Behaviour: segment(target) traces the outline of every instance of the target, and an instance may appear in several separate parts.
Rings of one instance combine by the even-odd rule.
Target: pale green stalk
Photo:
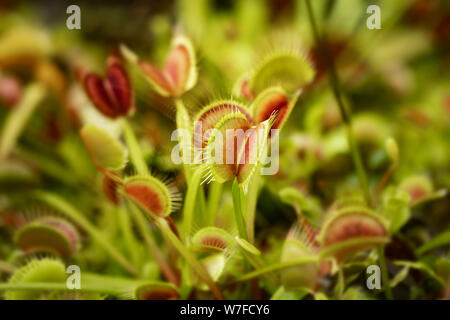
[[[130,211],[135,222],[138,227],[151,254],[160,268],[167,280],[176,285],[178,284],[178,278],[167,262],[150,233],[148,227],[147,222],[142,212],[131,203],[129,203]],[[125,120],[123,126],[125,139],[129,150],[131,160],[138,173],[142,175],[146,175],[150,174],[139,145],[133,131],[127,122]]]
[[[135,267],[138,268],[140,265],[139,253],[137,240],[134,236],[130,219],[126,211],[121,206],[116,208],[116,211],[119,225],[124,238],[124,241],[130,254],[131,259]]]
[[[318,262],[319,258],[316,256],[308,256],[292,260],[278,263],[267,266],[251,272],[244,275],[236,278],[233,282],[240,282],[248,280],[277,270],[281,270],[290,267],[309,263]]]
[[[125,118],[123,121],[123,131],[125,139],[128,149],[131,160],[137,172],[142,175],[146,175],[150,174],[137,140],[135,135],[132,129]]]
[[[200,193],[199,190],[203,173],[203,167],[199,166],[193,173],[191,177],[191,181],[188,186],[185,198],[183,209],[183,232],[186,238],[190,237],[193,230],[194,218],[195,218],[199,221],[202,217],[201,210],[202,212],[201,203],[197,202],[199,198],[198,194]],[[194,217],[195,213],[200,213],[195,217]]]
[[[220,201],[222,193],[223,188],[223,184],[213,181],[210,184],[207,205],[207,218],[208,216],[207,226],[211,226],[214,225],[216,215],[219,208]]]
[[[14,147],[27,122],[32,114],[44,97],[46,93],[46,89],[40,84],[31,84],[26,88],[23,96],[19,103],[8,115],[0,135],[0,159],[7,157],[10,152]]]
[[[377,246],[377,252],[379,259],[380,266],[382,279],[383,283],[383,286],[385,293],[387,299],[391,300],[394,298],[393,297],[390,285],[390,281],[387,269],[387,265],[384,252],[384,246]]]
[[[248,240],[247,230],[246,229],[245,222],[242,210],[242,191],[236,179],[233,182],[232,189],[232,193],[234,212],[235,220],[238,231],[240,238],[247,240]]]
[[[190,121],[190,120],[183,102],[181,98],[175,98],[175,102],[177,113],[176,118],[177,116],[177,129],[183,129],[189,132],[191,131],[187,128],[185,128]],[[189,150],[189,156],[184,153],[185,150],[183,148],[183,166],[186,179],[188,185],[190,185],[191,178],[192,174],[192,169],[189,164],[191,157],[191,150]],[[185,141],[180,141],[182,144],[182,146],[185,146]],[[192,140],[190,136],[189,135],[189,140]],[[184,139],[185,137],[181,138]]]
[[[19,283],[0,283],[0,291],[13,290],[54,291],[68,292],[95,293],[109,294],[120,297],[131,296],[134,294],[134,290],[140,285],[146,284],[165,285],[165,283],[154,281],[142,280],[138,280],[94,274],[90,273],[82,273],[81,278],[80,289],[70,289],[65,282],[41,282]]]
[[[150,231],[147,221],[142,212],[132,202],[128,201],[127,204],[132,217],[138,228],[151,255],[155,260],[161,270],[161,271],[167,280],[175,285],[178,285],[179,281],[177,276],[168,263],[154,240],[153,236]]]
[[[247,203],[246,207],[245,218],[248,237],[248,241],[253,244],[255,240],[255,236],[254,232],[255,226],[255,218],[257,202],[258,193],[259,189],[260,175],[256,174],[253,178],[253,181],[250,182],[248,189]]]

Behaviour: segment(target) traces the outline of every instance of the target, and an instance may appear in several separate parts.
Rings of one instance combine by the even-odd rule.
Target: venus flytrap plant
[[[176,288],[165,283],[150,283],[148,284],[144,284],[136,288],[134,292],[134,298],[138,300],[176,300],[180,297],[176,289]]]
[[[340,264],[353,254],[359,251],[376,247],[378,256],[380,263],[386,267],[384,258],[384,254],[381,246],[389,242],[387,222],[381,215],[371,210],[365,205],[353,205],[344,202],[339,205],[328,213],[318,236],[318,240],[321,245],[320,254],[321,258],[332,257]],[[342,267],[338,264],[338,274],[336,292],[339,298],[343,297],[345,286],[344,272]],[[389,280],[387,276],[387,270],[384,270],[382,274],[383,282],[386,283],[385,288],[386,295],[389,299],[390,293]]]
[[[141,60],[136,62],[145,75],[147,80],[154,90],[163,96],[168,96],[177,98],[194,87],[197,81],[197,75],[195,51],[191,42],[187,37],[181,34],[179,34],[174,36],[169,54],[162,70],[160,70],[151,64]]]
[[[50,215],[49,215],[30,220],[23,226],[16,231],[14,238],[15,243],[23,250],[27,253],[43,252],[55,254],[62,257],[72,256],[80,247],[80,235],[74,226],[64,218]]]
[[[66,268],[61,261],[47,258],[31,260],[28,264],[15,271],[8,282],[0,284],[0,291],[5,291],[5,298],[10,300],[37,299],[61,299],[68,300],[74,299],[93,300],[102,299],[105,294],[117,296],[118,298],[125,299],[151,300],[156,299],[178,299],[178,293],[176,287],[171,284],[158,281],[140,280],[94,274],[88,272],[84,272],[80,280],[80,288],[75,290],[69,288],[66,283],[67,276],[65,272]]]
[[[175,99],[177,128],[186,130],[189,126],[189,115],[185,107],[181,97],[184,93],[192,89],[196,84],[198,76],[196,61],[195,51],[189,38],[181,34],[178,34],[173,37],[171,48],[162,70],[147,62],[139,59],[135,53],[122,44],[121,49],[121,53],[131,66],[140,70],[143,77],[158,94],[167,97],[171,97]],[[185,165],[185,171],[188,181],[190,180],[190,173]],[[190,140],[189,137],[180,136],[180,140]],[[187,154],[182,156],[186,161]]]
[[[105,237],[103,233],[99,230],[87,219],[86,219],[82,213],[68,203],[63,199],[54,194],[42,191],[36,191],[33,195],[34,198],[47,204],[73,221],[89,234],[96,243],[100,246],[120,265],[131,274],[137,276],[137,271],[134,266],[130,264],[127,260]]]
[[[151,255],[155,260],[161,270],[161,271],[168,281],[175,285],[179,285],[179,279],[177,275],[167,262],[161,251],[159,249],[155,241],[153,236],[150,231],[146,220],[144,216],[138,208],[131,201],[127,203],[129,211],[141,234],[148,248]]]
[[[118,206],[119,205],[121,200],[118,193],[118,182],[113,180],[113,179],[106,175],[105,174],[102,181],[102,185],[103,193],[109,201],[111,203],[116,206]]]
[[[206,180],[213,180],[218,183],[222,183],[231,179],[236,176],[240,183],[248,184],[249,181],[248,176],[252,175],[254,170],[246,170],[245,166],[252,166],[239,158],[242,155],[249,157],[249,145],[247,142],[248,137],[238,138],[236,146],[233,139],[233,145],[228,145],[230,140],[224,139],[230,131],[245,130],[251,128],[251,117],[247,112],[245,107],[232,100],[217,100],[202,108],[195,118],[193,128],[194,162],[205,162],[196,168],[191,178],[191,186],[188,190],[184,210],[184,230],[188,236],[192,227],[193,218],[194,202],[197,193],[197,189],[206,170]],[[214,157],[217,143],[222,152],[222,157],[217,156],[219,161],[215,161]],[[232,161],[225,159],[224,154],[228,154],[231,151],[234,157]],[[220,135],[216,134],[220,131]]]
[[[302,221],[302,223],[296,224],[294,226],[290,231],[283,245],[281,257],[281,262],[284,262],[294,260],[298,258],[317,255],[318,249],[315,238],[316,235],[306,221]],[[286,289],[301,287],[302,288],[314,289],[316,286],[319,273],[319,262],[312,262],[312,263],[284,269],[281,272],[281,282]]]
[[[123,182],[123,186],[124,194],[137,204],[147,213],[147,217],[151,220],[157,218],[167,218],[171,213],[179,208],[179,204],[178,201],[181,200],[174,186],[166,185],[158,179],[152,176],[144,176],[138,175],[127,177]]]
[[[270,87],[262,91],[255,99],[252,103],[250,109],[251,109],[254,122],[260,123],[269,119],[273,114],[273,123],[268,136],[272,136],[273,129],[280,130],[288,118],[297,101],[301,91],[298,89],[290,100],[285,90],[279,86],[275,87]],[[249,184],[250,188],[248,194],[247,202],[245,210],[245,216],[247,220],[247,231],[250,242],[254,242],[254,222],[259,184],[261,179],[256,173]],[[270,148],[270,143],[266,148]],[[276,150],[270,150],[274,152]]]
[[[410,205],[414,205],[430,197],[433,192],[433,186],[429,178],[425,176],[421,175],[414,175],[404,179],[399,186],[400,190],[407,192],[410,196]]]
[[[231,235],[223,229],[215,227],[206,227],[201,229],[195,233],[191,240],[191,244],[194,250],[205,252],[219,252],[230,251],[233,246],[233,239]]]
[[[201,172],[201,168],[194,171],[187,165],[190,161],[192,148],[188,147],[192,142],[190,117],[182,100],[181,96],[195,86],[198,77],[197,70],[195,52],[191,41],[184,35],[178,34],[174,36],[169,54],[162,70],[160,70],[151,64],[141,60],[132,52],[126,47],[122,46],[122,53],[130,64],[140,69],[144,77],[155,91],[159,94],[166,97],[171,97],[175,99],[176,115],[176,121],[178,132],[178,138],[183,146],[182,151],[182,156],[188,187],[184,209],[184,216],[183,231],[187,238],[191,235],[194,207],[196,202],[200,203],[199,213],[199,220],[206,221],[206,211],[203,190],[200,185]],[[130,149],[135,149],[136,153],[130,150],[131,154],[137,154],[137,148],[132,148],[129,145]]]
[[[297,90],[289,100],[286,90],[282,87],[276,86],[274,87],[270,87],[264,90],[256,97],[251,106],[253,118],[256,123],[260,123],[270,118],[271,114],[275,114],[275,118],[273,122],[272,129],[281,129],[287,120],[296,103],[301,91]]]
[[[283,43],[279,49],[275,49],[265,55],[251,71],[244,74],[238,81],[235,86],[234,92],[239,95],[248,99],[252,99],[270,86],[279,86],[291,94],[302,89],[307,85],[312,82],[315,76],[315,71],[311,64],[299,48],[288,48]]]
[[[96,167],[103,172],[114,171],[118,171],[124,168],[127,160],[127,151],[122,144],[118,141],[107,131],[92,124],[86,124],[80,131],[80,135]],[[110,179],[115,179],[110,175],[109,175]]]
[[[10,290],[16,285],[36,282],[63,283],[66,277],[64,264],[60,261],[52,259],[43,259],[41,260],[31,260],[30,263],[14,272],[8,282],[8,284],[12,285],[10,289],[5,292],[5,298],[8,300],[26,300],[35,299],[42,293],[31,291],[20,291]]]
[[[235,244],[231,235],[226,231],[220,228],[214,227],[205,227],[195,233],[191,240],[191,248],[196,251],[198,255],[201,259],[200,262],[205,268],[215,282],[217,282],[225,269],[225,265],[233,258],[235,249]],[[191,280],[193,284],[202,290],[205,290],[205,284],[194,275]]]
[[[128,74],[118,58],[108,60],[107,78],[101,84],[98,76],[84,73],[82,77],[86,91],[94,104],[104,115],[113,118],[121,117],[123,133],[131,160],[139,176],[130,177],[123,179],[116,175],[113,171],[121,170],[125,165],[127,153],[118,141],[100,129],[90,125],[85,126],[80,133],[98,169],[106,175],[107,182],[106,195],[115,200],[117,196],[117,187],[121,186],[125,194],[140,205],[150,210],[152,214],[168,216],[172,209],[171,201],[178,196],[168,194],[168,190],[160,180],[150,175],[138,142],[130,125],[124,117],[134,111],[134,98]],[[165,260],[149,234],[139,210],[133,210],[133,217],[140,230],[151,253],[160,267],[166,278],[174,284],[178,283],[177,277]],[[106,91],[108,96],[103,95]],[[124,56],[129,57],[129,54]]]
[[[85,91],[96,108],[105,116],[114,119],[126,116],[133,113],[135,109],[134,102],[134,97],[129,77],[120,58],[114,54],[111,54],[107,61],[107,67],[105,77],[103,78],[96,74],[88,71],[82,68],[78,70],[78,77]]]
[[[140,208],[146,212],[148,217],[162,232],[179,253],[184,257],[186,261],[208,286],[214,294],[219,299],[223,297],[221,293],[209,275],[189,250],[179,239],[165,219],[169,216],[175,203],[171,202],[177,200],[177,196],[171,193],[168,187],[162,182],[156,178],[149,175],[147,176],[133,176],[124,180],[123,185],[123,189],[126,196],[139,205]]]
[[[388,242],[387,226],[387,222],[378,214],[364,206],[347,206],[340,209],[331,211],[325,220],[318,236],[318,240],[322,246],[321,250],[321,254],[325,256],[334,256],[337,260],[341,262],[357,251],[363,250]]]
[[[11,299],[200,299],[204,298],[339,299],[392,298],[392,289],[398,298],[431,298],[448,296],[448,259],[443,251],[450,242],[449,232],[445,232],[446,190],[448,186],[445,107],[450,107],[445,85],[437,90],[409,85],[411,72],[423,59],[411,66],[396,46],[385,46],[375,53],[377,63],[364,63],[363,47],[373,39],[360,32],[349,33],[347,24],[357,27],[356,21],[346,21],[335,40],[335,23],[343,11],[361,19],[365,13],[342,1],[330,6],[323,1],[300,3],[296,39],[303,39],[308,16],[316,47],[311,50],[314,66],[297,42],[285,43],[283,33],[269,39],[271,51],[253,50],[261,35],[267,37],[278,24],[264,18],[267,11],[262,2],[233,6],[224,12],[200,6],[198,16],[176,11],[176,25],[184,25],[190,33],[194,22],[205,27],[197,46],[203,55],[200,74],[194,46],[186,36],[175,32],[169,45],[171,18],[161,15],[151,18],[151,53],[163,61],[146,61],[123,44],[105,59],[104,72],[98,74],[83,68],[77,68],[78,84],[72,84],[69,70],[101,52],[90,46],[81,54],[72,54],[64,41],[52,46],[53,38],[27,29],[14,32],[16,13],[5,12],[8,29],[0,30],[0,117],[6,120],[0,135],[0,190],[0,228],[14,236],[2,245],[1,276],[13,275],[9,282],[0,283],[0,293]],[[15,211],[27,202],[25,195],[55,210],[56,215],[41,216],[23,220]],[[73,263],[82,266],[81,289],[71,291],[66,284],[65,266]],[[367,267],[374,264],[381,268],[382,291],[357,288],[369,277]],[[385,60],[395,69],[387,87],[376,73]],[[34,82],[17,95],[17,85],[1,81],[10,75],[22,81],[31,76]],[[393,21],[410,11],[407,3],[394,11],[386,6],[383,16]],[[413,100],[403,91],[378,98],[372,88],[391,91],[392,87],[414,90]],[[365,99],[367,112],[351,115],[349,102]],[[324,66],[327,70],[335,103],[321,80]],[[126,33],[126,39],[141,49],[140,35]],[[323,11],[323,29],[317,25],[313,14]],[[241,73],[228,97],[229,80]],[[429,79],[433,73],[423,73],[419,67],[417,79]],[[38,258],[41,253],[57,256],[59,260]],[[393,39],[420,39],[393,33]],[[287,218],[295,220],[290,231],[285,230]],[[346,192],[359,181],[359,189],[347,196]],[[412,160],[400,163],[398,142],[403,156]],[[349,77],[342,88],[338,73]],[[257,19],[249,24],[246,18],[251,11]],[[171,133],[173,126],[165,120],[175,120],[177,131]],[[171,153],[169,140],[179,142]],[[351,99],[345,99],[343,89],[351,91]],[[211,94],[227,98],[207,100]],[[88,245],[80,246],[80,232]],[[23,39],[35,34],[30,45]],[[435,146],[421,152],[416,151],[423,146]],[[419,168],[425,176],[412,176]],[[89,272],[98,267],[104,275]],[[124,40],[117,29],[113,36]],[[384,246],[390,261],[387,269]],[[364,163],[375,171],[365,172]],[[438,58],[432,65],[443,67]],[[353,160],[354,172],[346,154]],[[388,137],[395,132],[397,141]],[[153,111],[162,111],[165,119]]]
[[[275,115],[251,128],[248,114],[244,113],[245,109],[232,102],[219,102],[219,107],[216,109],[219,114],[226,113],[219,121],[213,113],[216,106],[210,107],[200,115],[199,119],[204,119],[208,127],[212,127],[215,131],[212,136],[206,138],[208,141],[201,141],[206,159],[210,177],[218,182],[224,182],[234,178],[232,192],[236,224],[240,235],[243,239],[248,239],[247,230],[247,226],[244,219],[243,210],[246,206],[243,200],[242,191],[246,192],[249,184],[254,175],[258,175],[262,165],[262,161],[266,154],[267,150],[267,144],[270,130],[274,120]],[[222,159],[219,155],[219,163],[213,162],[209,165],[208,164],[211,155],[217,147],[217,142],[222,152]],[[231,146],[229,137],[235,135],[238,132],[245,132],[244,136],[231,141]],[[229,161],[228,157],[230,150],[234,157],[233,161]],[[219,139],[226,137],[224,141],[216,140],[216,132],[222,133],[218,135]],[[227,158],[223,158],[225,154]],[[250,134],[247,133],[249,129]]]
[[[189,265],[206,284],[217,299],[223,299],[223,295],[219,289],[216,285],[208,272],[205,268],[196,258],[192,253],[179,239],[173,232],[165,219],[158,218],[156,221],[156,224],[161,230],[170,240],[172,244],[186,261]]]
[[[251,234],[251,241],[253,241],[253,229],[258,183],[257,177],[267,150],[267,144],[270,134],[270,130],[276,123],[276,129],[281,128],[296,102],[299,92],[295,93],[293,98],[289,101],[284,90],[279,87],[272,87],[262,92],[255,100],[250,109],[232,100],[218,100],[204,107],[195,118],[193,131],[194,141],[194,150],[201,150],[201,158],[206,160],[205,166],[208,171],[206,178],[221,183],[233,179],[232,192],[236,225],[240,236],[242,240],[249,239],[247,231]],[[280,55],[276,58],[279,68],[272,69],[265,66],[256,72],[260,78],[254,76],[253,80],[263,78],[258,86],[263,86],[269,77],[275,77],[277,82],[281,80],[283,68],[293,67],[288,62],[299,62],[293,57],[284,57]],[[193,202],[194,196],[188,191],[184,218],[186,231],[192,222]],[[233,140],[233,144],[229,146],[229,140],[222,141],[224,135],[228,138],[228,132],[246,131],[253,127],[257,129],[242,139]],[[247,204],[243,195],[251,181],[252,185],[250,195],[250,202]],[[297,88],[312,79],[304,80],[295,79],[296,83],[289,89]],[[217,162],[212,159],[217,155],[217,143],[222,152],[222,159]],[[233,161],[224,161],[223,155],[231,152],[234,157]],[[193,176],[198,179],[203,167],[199,167]],[[251,259],[254,265],[258,265],[255,259]],[[244,218],[244,209],[247,214]],[[255,87],[257,91],[262,88]],[[306,78],[313,76],[309,74]],[[253,117],[249,113],[253,113]]]
[[[266,55],[253,70],[244,74],[237,82],[234,89],[234,93],[247,99],[252,100],[250,108],[253,123],[261,123],[273,116],[273,122],[270,129],[280,129],[284,125],[297,101],[302,89],[312,81],[315,75],[315,71],[309,62],[299,50],[292,50],[280,49]],[[254,175],[251,182],[248,197],[248,201],[245,207],[245,216],[247,220],[246,227],[250,242],[254,242],[254,221],[259,182],[260,180],[259,175]],[[273,131],[271,130],[269,134],[271,136]]]

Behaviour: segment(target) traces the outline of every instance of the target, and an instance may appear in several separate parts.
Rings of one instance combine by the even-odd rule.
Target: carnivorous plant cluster
[[[56,4],[52,12],[62,11],[60,17],[44,23],[39,4],[27,2],[0,10],[0,294],[3,299],[335,299],[442,299],[450,296],[450,199],[446,191],[450,186],[450,76],[437,71],[448,68],[449,6],[442,2],[433,7],[440,23],[422,17],[416,7],[425,1],[380,1],[384,18],[382,30],[366,29],[364,1],[284,1],[287,7],[276,1],[181,1],[149,11],[141,0],[134,10],[120,4],[102,5],[100,11],[87,4],[82,7],[82,29],[72,30],[65,28],[66,11]]]

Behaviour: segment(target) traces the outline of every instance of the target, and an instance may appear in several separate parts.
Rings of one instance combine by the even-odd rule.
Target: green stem
[[[95,241],[118,263],[132,275],[137,276],[138,273],[134,266],[130,263],[127,260],[109,241],[91,222],[84,217],[82,213],[77,210],[63,199],[51,193],[42,191],[38,191],[33,194],[35,198],[46,203],[68,217],[86,231],[92,238]]]
[[[164,276],[167,280],[175,285],[178,285],[179,281],[178,277],[167,262],[164,256],[155,242],[153,236],[149,231],[149,227],[146,219],[142,213],[132,202],[128,201],[127,203],[130,210],[131,215],[139,230],[148,248],[151,255],[155,260]]]
[[[259,174],[253,176],[253,181],[250,182],[249,187],[247,199],[246,213],[245,214],[246,226],[249,239],[248,240],[250,243],[254,243],[254,239],[255,217],[257,202],[258,192],[259,188],[260,176]]]
[[[46,90],[41,84],[32,84],[27,87],[23,96],[17,107],[10,112],[6,120],[0,135],[0,159],[6,158],[11,150],[13,149],[26,123],[34,111],[46,94]]]
[[[203,188],[200,184],[200,177],[192,175],[201,174],[202,169],[198,168],[193,173],[193,168],[190,166],[192,154],[192,146],[191,123],[190,117],[181,98],[175,98],[176,110],[176,122],[179,133],[178,139],[182,148],[182,159],[188,188],[191,188],[193,194],[195,190],[196,203],[199,204],[196,217],[197,219],[197,226],[201,227],[208,224],[209,219],[206,208],[205,196]],[[192,229],[188,229],[188,233],[192,231]],[[193,226],[190,224],[189,228]],[[186,234],[190,236],[190,233]]]
[[[210,182],[210,187],[208,197],[208,207],[207,212],[208,221],[207,225],[210,226],[214,225],[215,221],[215,218],[219,207],[221,195],[222,195],[223,184],[215,181]]]
[[[194,172],[191,177],[191,182],[188,186],[183,209],[183,230],[185,238],[189,238],[192,232],[194,219],[194,213],[195,209],[201,210],[201,205],[196,205],[198,204],[197,200],[202,177],[203,173],[203,167],[199,166]]]
[[[152,284],[160,286],[165,286],[177,289],[172,285],[164,282],[140,279],[131,279],[115,276],[108,276],[85,272],[81,274],[81,289],[86,287],[97,288],[101,288],[102,292],[108,292],[112,294],[118,295],[120,297],[127,297],[134,296],[135,290],[138,286]]]
[[[45,291],[49,290],[53,291],[72,292],[83,292],[109,294],[120,297],[133,295],[136,287],[143,284],[168,285],[164,283],[155,281],[139,280],[134,280],[116,277],[105,276],[88,273],[82,273],[81,280],[80,289],[68,289],[66,282],[41,282],[19,283],[0,283],[0,291],[11,290],[26,290]]]
[[[245,258],[255,270],[259,270],[264,269],[266,265],[262,259],[259,256],[253,255],[249,253],[244,250],[241,250]],[[272,271],[265,273],[267,279],[275,285],[279,285],[279,280],[275,273]]]
[[[100,293],[115,294],[120,293],[114,290],[110,290],[110,288],[104,288],[96,286],[95,287],[89,286],[84,286],[79,289],[69,289],[65,283],[36,282],[29,283],[0,283],[0,291],[11,290],[28,290],[45,291],[49,290],[56,291],[61,291],[84,292],[91,292]]]
[[[167,237],[175,248],[190,266],[206,284],[210,289],[212,293],[217,297],[215,298],[222,300],[223,296],[221,292],[212,279],[207,271],[203,266],[189,250],[179,239],[173,232],[165,220],[159,217],[155,222],[161,230]]]
[[[389,276],[384,251],[384,247],[382,246],[377,246],[377,253],[379,257],[379,260],[383,285],[384,290],[386,297],[389,301],[393,299],[393,295],[391,290]]]
[[[259,269],[246,274],[235,279],[233,282],[240,282],[248,280],[274,271],[283,269],[294,266],[310,263],[318,262],[319,260],[317,256],[308,256],[284,262],[277,263]]]
[[[137,140],[135,135],[132,129],[126,119],[123,119],[123,131],[126,143],[127,144],[131,160],[138,174],[144,175],[148,175],[150,174]]]
[[[368,205],[373,208],[374,206],[373,200],[370,191],[367,177],[362,161],[354,134],[352,129],[351,122],[348,122],[346,125],[347,137],[353,160],[356,170],[359,182],[361,187],[363,191],[364,197]]]
[[[147,222],[141,211],[135,207],[132,203],[129,203],[130,210],[134,220],[138,227],[150,252],[167,280],[176,285],[178,285],[178,278],[165,259],[148,230]],[[124,121],[123,125],[124,137],[130,153],[131,160],[138,173],[142,175],[150,175],[149,171],[144,159],[142,152],[132,129],[127,121]]]
[[[246,229],[244,217],[242,211],[242,204],[241,189],[238,184],[236,178],[233,182],[232,189],[232,194],[235,220],[240,238],[242,238],[248,241],[248,237]]]
[[[176,111],[176,115],[177,129],[186,130],[186,132],[190,132],[188,125],[190,125],[190,119],[183,102],[181,98],[175,98]],[[192,173],[192,168],[189,166],[191,154],[188,155],[184,154],[185,149],[183,148],[182,153],[183,151],[183,163],[184,171],[186,178],[187,184],[190,185]],[[191,137],[179,137],[180,142],[183,147],[185,146],[185,138],[189,139],[189,143],[191,143]]]
[[[308,15],[315,40],[323,58],[325,59],[332,89],[334,96],[339,108],[342,119],[346,128],[348,142],[358,177],[360,185],[363,191],[366,201],[369,206],[373,207],[373,203],[369,188],[367,176],[362,163],[361,156],[358,149],[356,140],[353,133],[351,119],[351,113],[347,105],[344,104],[342,97],[338,75],[333,60],[328,53],[327,43],[320,37],[312,9],[310,0],[306,0]]]
[[[117,207],[116,209],[119,225],[124,238],[124,241],[130,254],[131,258],[133,262],[134,266],[139,267],[140,263],[139,258],[139,253],[136,239],[134,236],[129,217],[127,213],[122,207]]]

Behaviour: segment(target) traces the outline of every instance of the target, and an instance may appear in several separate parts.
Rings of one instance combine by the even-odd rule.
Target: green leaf
[[[401,229],[410,218],[411,214],[409,209],[410,197],[408,193],[404,191],[391,188],[386,191],[384,201],[384,206],[383,211],[390,221],[389,230],[389,234],[394,234]]]
[[[87,124],[81,129],[80,134],[93,161],[99,167],[111,170],[120,170],[125,166],[127,158],[127,153],[123,145],[118,141],[108,132],[92,124]]]
[[[421,255],[428,251],[436,248],[439,247],[450,245],[450,231],[447,231],[436,236],[436,237],[429,241],[417,250],[417,255]]]
[[[401,269],[401,271],[396,274],[395,277],[390,280],[390,284],[391,288],[393,288],[403,281],[408,276],[410,268],[409,266],[405,266],[405,267]]]
[[[280,286],[271,297],[270,300],[300,300],[306,296],[308,294],[313,294],[313,292],[307,289],[303,288],[292,289],[288,290],[282,286]]]
[[[39,260],[32,260],[26,265],[15,271],[11,278],[9,279],[8,284],[14,285],[15,284],[23,284],[37,282],[62,282],[66,279],[65,268],[64,264],[61,261],[47,258]],[[5,298],[8,300],[30,300],[39,299],[40,295],[38,292],[26,290],[21,291],[11,290],[5,291]]]
[[[429,267],[427,265],[420,261],[415,262],[407,261],[402,261],[398,260],[400,261],[395,261],[394,264],[411,268],[421,271],[435,281],[441,286],[445,286],[445,284],[443,280]]]
[[[311,65],[303,55],[292,52],[283,51],[270,54],[256,67],[249,81],[249,85],[253,93],[257,94],[274,83],[279,85],[289,92],[293,92],[299,89],[314,79],[315,72]]]

